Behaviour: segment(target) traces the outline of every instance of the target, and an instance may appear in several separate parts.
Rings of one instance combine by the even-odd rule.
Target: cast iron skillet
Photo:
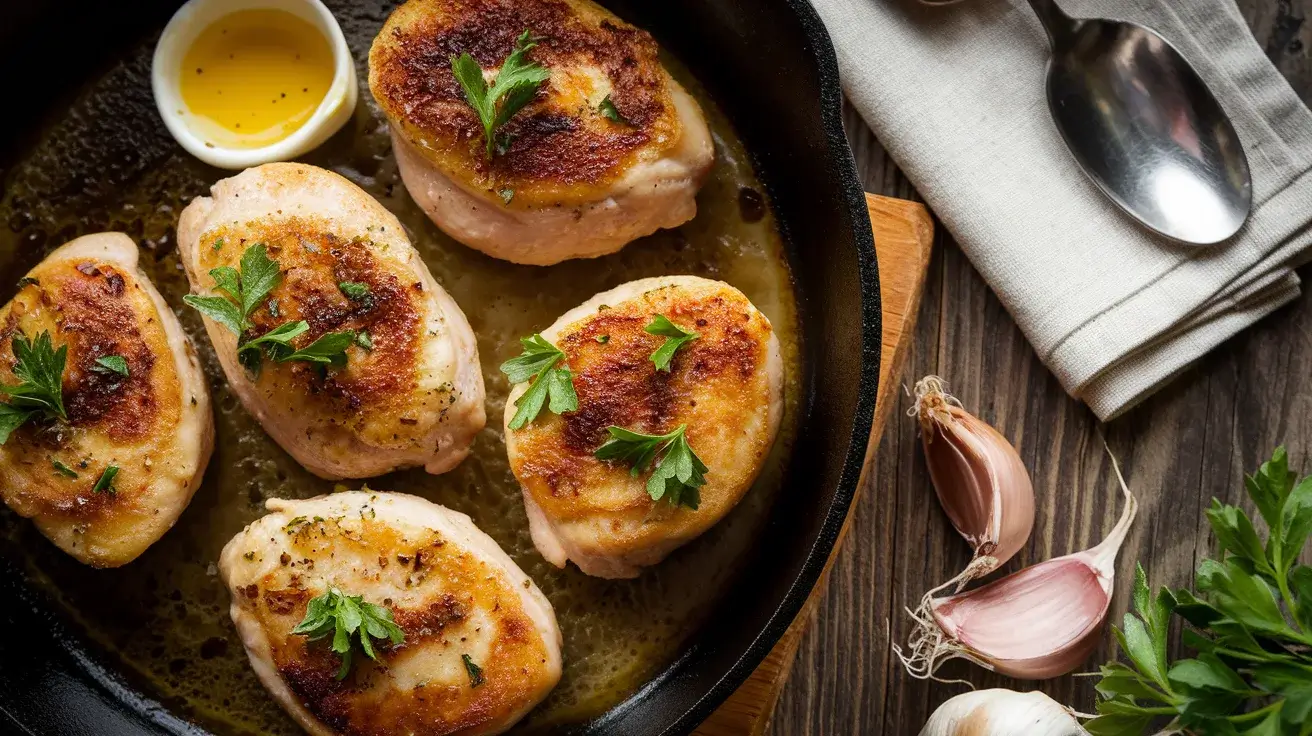
[[[881,333],[877,266],[863,195],[842,128],[835,54],[817,15],[804,0],[602,0],[618,14],[647,29],[690,68],[728,114],[750,153],[775,206],[796,280],[804,346],[805,412],[786,481],[755,551],[713,615],[676,661],[629,699],[577,732],[632,736],[689,733],[745,679],[786,629],[815,583],[832,548],[858,482],[875,402]],[[0,561],[0,728],[30,734],[134,734],[201,733],[199,729],[123,683],[5,560]],[[8,100],[0,120],[0,170],[4,173],[49,117],[121,50],[160,30],[180,0],[138,0],[131,3],[67,0],[0,4],[0,77]]]

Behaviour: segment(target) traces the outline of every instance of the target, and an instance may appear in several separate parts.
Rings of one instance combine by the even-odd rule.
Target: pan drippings
[[[410,470],[370,480],[370,487],[415,494],[468,514],[507,551],[551,599],[565,635],[563,682],[516,732],[532,731],[597,715],[632,692],[670,660],[712,607],[763,523],[793,439],[799,407],[799,338],[793,291],[778,231],[741,145],[721,113],[677,63],[665,62],[700,101],[715,136],[717,164],[698,198],[700,213],[694,221],[636,242],[614,256],[541,268],[499,262],[454,243],[431,225],[400,184],[382,116],[369,100],[361,100],[354,121],[306,160],[344,175],[396,212],[435,277],[464,309],[476,334],[487,387],[489,426],[477,437],[471,457],[445,476]],[[600,291],[632,279],[682,272],[720,279],[737,286],[769,317],[782,343],[787,375],[784,429],[755,488],[725,521],[634,581],[589,578],[572,567],[560,571],[544,562],[532,546],[518,486],[507,467],[500,418],[509,387],[496,366],[519,351],[518,337],[543,329],[559,315]],[[181,307],[188,285],[174,246],[177,213],[225,173],[202,165],[176,147],[155,114],[149,82],[150,39],[93,83],[42,136],[26,158],[7,172],[0,209],[1,296],[8,299],[18,278],[53,248],[82,233],[123,230],[141,245],[143,266],[182,321],[200,353],[216,403],[217,448],[202,486],[174,529],[133,563],[115,570],[90,570],[59,552],[26,521],[0,509],[0,548],[65,608],[75,624],[106,648],[131,682],[171,709],[218,733],[299,733],[252,674],[227,613],[228,599],[214,565],[222,544],[263,512],[267,497],[305,498],[333,491],[333,484],[309,475],[270,440],[229,391],[195,311]],[[364,53],[387,11],[361,9],[338,12],[363,74]]]

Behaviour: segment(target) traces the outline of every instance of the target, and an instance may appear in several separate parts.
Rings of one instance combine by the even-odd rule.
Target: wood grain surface
[[[1154,584],[1187,585],[1198,558],[1214,548],[1201,512],[1213,496],[1232,503],[1243,498],[1242,479],[1280,443],[1288,446],[1293,467],[1312,473],[1312,299],[1307,294],[1221,346],[1140,407],[1102,428],[1141,503],[1141,513],[1121,553],[1112,616],[1118,619],[1126,609],[1129,577],[1136,559],[1143,561]],[[901,391],[851,521],[851,530],[829,577],[829,585],[814,621],[808,628],[767,733],[773,736],[915,735],[936,706],[963,688],[908,679],[890,653],[890,638],[905,640],[908,623],[902,607],[917,600],[926,587],[957,572],[970,556],[935,502],[912,421],[901,416],[908,403]],[[1031,471],[1037,496],[1037,522],[1029,545],[1007,566],[1008,570],[1093,545],[1112,525],[1120,505],[1093,414],[1066,395],[1038,359],[1004,309],[941,227],[905,375],[942,374],[962,401],[1014,441]],[[1312,0],[1237,0],[1262,47],[1304,100],[1312,100],[1312,29],[1303,21],[1312,11]],[[867,191],[913,199],[916,195],[857,115],[849,110],[846,123]],[[1040,683],[1020,683],[956,661],[942,670],[945,677],[967,676],[980,687],[1038,688],[1071,705],[1089,711],[1094,699],[1092,679],[1067,677]],[[1089,670],[1114,653],[1106,642],[1089,658]],[[1072,2],[1072,11],[1092,5]]]
[[[868,473],[875,446],[886,422],[892,405],[896,403],[900,372],[908,354],[928,267],[934,226],[924,205],[904,200],[867,194],[867,204],[874,233],[880,277],[883,324],[879,390],[865,468]],[[750,678],[696,730],[696,736],[757,736],[764,731],[789,672],[806,629],[823,601],[828,571],[838,557],[837,549],[827,562],[825,573],[791,626]],[[849,516],[840,533],[839,546],[849,530],[853,516]]]

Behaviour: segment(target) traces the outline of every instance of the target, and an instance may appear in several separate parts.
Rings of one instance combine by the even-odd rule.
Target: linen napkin
[[[1245,228],[1231,240],[1206,248],[1177,245],[1149,233],[1105,198],[1077,167],[1051,121],[1044,94],[1048,40],[1026,0],[968,0],[953,6],[924,6],[913,0],[812,0],[833,39],[847,96],[1013,316],[1034,348],[1070,394],[1084,401],[1104,421],[1126,411],[1220,343],[1299,294],[1299,279],[1291,269],[1307,257],[1312,240],[1312,115],[1262,52],[1232,0],[1062,0],[1062,7],[1073,16],[1122,18],[1145,24],[1161,33],[1195,66],[1232,119],[1246,151],[1252,175],[1254,210]]]

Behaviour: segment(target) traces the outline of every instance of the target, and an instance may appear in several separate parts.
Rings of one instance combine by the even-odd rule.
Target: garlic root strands
[[[974,558],[966,576],[959,577],[960,584],[989,573],[1010,559],[1026,544],[1033,526],[1035,505],[1031,480],[1014,446],[994,428],[965,410],[955,398],[946,393],[942,380],[936,376],[927,376],[915,384],[915,404],[909,413],[919,419],[923,447],[932,482],[940,502],[954,527],[974,549]]]
[[[953,581],[927,594],[916,611],[908,611],[916,623],[905,650],[894,648],[910,675],[922,679],[933,679],[935,670],[945,662],[960,657],[991,670],[1022,679],[1041,679],[1071,673],[1086,659],[1101,638],[1113,588],[1116,557],[1137,511],[1137,503],[1128,489],[1113,456],[1112,464],[1126,500],[1122,515],[1108,536],[1093,548],[1040,563],[964,593],[937,598],[933,595]]]
[[[922,730],[919,736],[1070,736],[1089,736],[1070,710],[1038,691],[1021,693],[1005,689],[990,689],[960,694],[946,701],[936,709]]]

